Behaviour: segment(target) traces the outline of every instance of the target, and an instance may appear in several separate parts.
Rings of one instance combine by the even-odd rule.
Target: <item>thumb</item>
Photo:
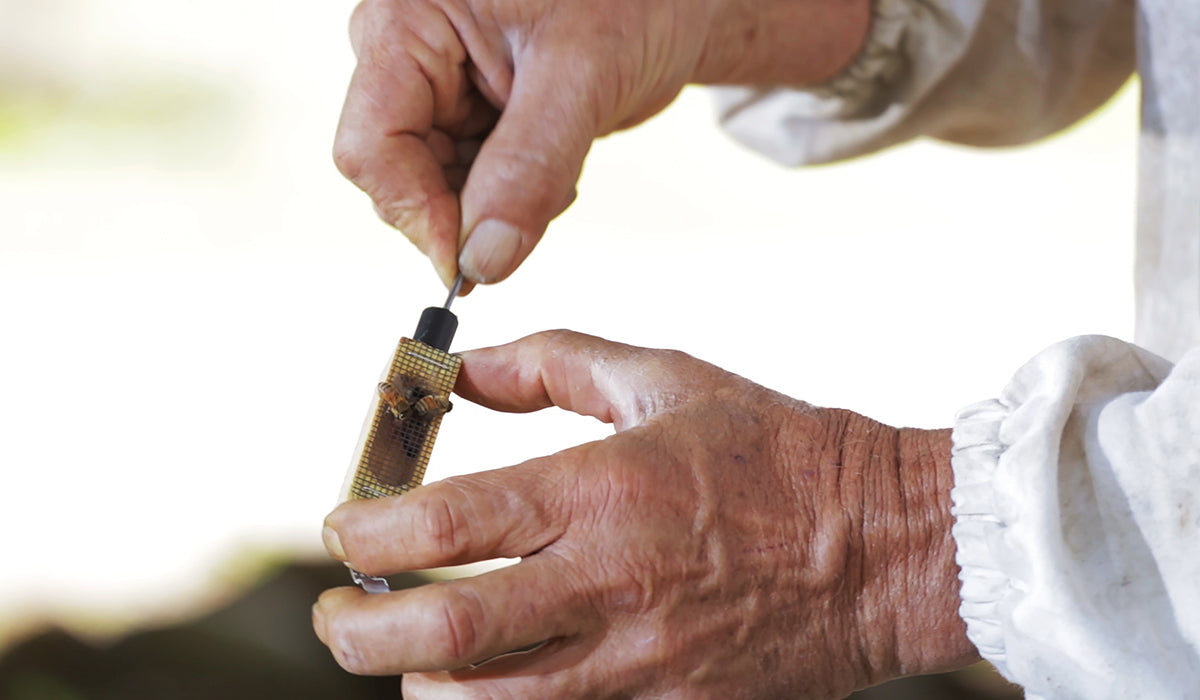
[[[586,68],[589,59],[582,57],[569,59],[553,58],[553,52],[525,50],[526,61],[517,60],[512,91],[495,128],[479,150],[461,194],[463,243],[459,261],[461,271],[472,281],[490,283],[505,279],[523,262],[541,238],[549,222],[568,207],[573,200],[582,164],[597,131],[597,110],[593,102],[595,70]]]

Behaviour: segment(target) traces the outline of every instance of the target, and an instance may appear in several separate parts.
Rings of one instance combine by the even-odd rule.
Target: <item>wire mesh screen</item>
[[[443,414],[449,410],[448,398],[453,387],[461,364],[460,358],[414,340],[402,339],[398,346],[384,381],[380,383],[353,476],[346,492],[346,498],[374,498],[401,494],[421,484]]]

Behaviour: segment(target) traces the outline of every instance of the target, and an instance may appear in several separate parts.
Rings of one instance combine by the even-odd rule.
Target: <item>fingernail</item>
[[[337,533],[334,529],[328,526],[324,526],[322,533],[322,537],[324,545],[331,556],[340,561],[346,561],[346,555]]]
[[[460,256],[459,264],[465,276],[475,281],[486,283],[498,280],[510,271],[520,247],[521,237],[518,230],[506,222],[490,219],[479,223],[471,233]]]

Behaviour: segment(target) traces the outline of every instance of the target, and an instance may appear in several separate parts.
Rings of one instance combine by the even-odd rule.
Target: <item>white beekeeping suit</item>
[[[1076,337],[1051,346],[1018,371],[1001,396],[960,411],[954,432],[955,530],[962,581],[962,615],[980,652],[1032,698],[1200,698],[1200,2],[1178,0],[876,0],[871,35],[859,58],[840,76],[818,88],[723,88],[717,92],[722,123],[736,139],[786,164],[814,163],[860,155],[921,135],[978,146],[1026,142],[1067,126],[1105,102],[1136,67],[1143,85],[1136,271],[1136,345],[1105,337]]]

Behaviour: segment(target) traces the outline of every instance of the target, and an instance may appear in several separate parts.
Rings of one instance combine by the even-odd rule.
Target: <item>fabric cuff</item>
[[[905,74],[908,58],[903,46],[905,36],[917,15],[912,9],[910,0],[873,0],[871,4],[872,12],[870,30],[862,48],[852,62],[838,74],[827,81],[808,90],[809,94],[826,108],[823,116],[829,118],[848,117],[861,112],[874,97]]]
[[[954,523],[952,531],[957,547],[956,559],[960,567],[961,593],[960,615],[966,623],[968,637],[983,656],[1007,677],[1005,641],[998,608],[1010,587],[1009,577],[999,569],[990,549],[989,542],[1001,537],[1006,524],[998,517],[994,499],[995,490],[993,484],[1004,447],[1000,441],[1001,426],[1009,410],[1001,401],[992,399],[973,404],[959,412],[952,435],[952,460],[955,482],[952,492]]]
[[[713,88],[720,123],[735,140],[785,165],[822,163],[862,155],[919,135],[919,127],[901,128],[917,104],[955,64],[964,51],[982,8],[978,3],[955,3],[950,0],[873,0],[871,27],[863,47],[847,68],[821,85],[800,87],[787,85]]]
[[[970,641],[1005,677],[1024,686],[1027,697],[1172,697],[1194,655],[1173,630],[1183,629],[1177,616],[1185,601],[1168,593],[1182,580],[1195,581],[1194,571],[1175,575],[1175,561],[1184,559],[1176,536],[1159,532],[1175,523],[1170,503],[1190,492],[1185,465],[1195,464],[1183,418],[1194,402],[1195,387],[1185,375],[1175,379],[1182,389],[1161,388],[1172,371],[1171,363],[1123,341],[1101,336],[1080,336],[1047,348],[1020,369],[997,399],[976,403],[960,411],[952,435],[954,537],[960,573],[960,610]]]

